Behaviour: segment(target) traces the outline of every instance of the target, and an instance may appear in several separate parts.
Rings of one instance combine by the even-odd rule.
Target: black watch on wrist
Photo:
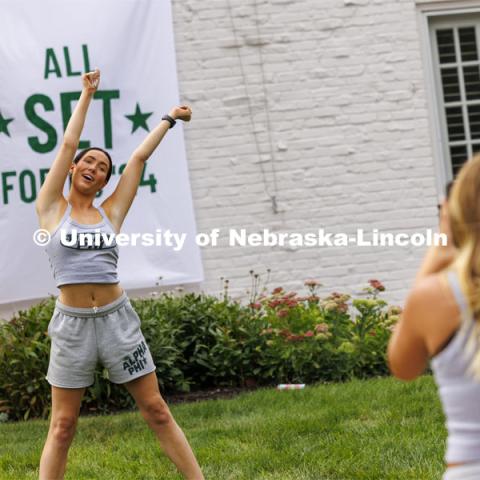
[[[173,128],[175,126],[176,122],[172,117],[168,115],[164,115],[162,118],[162,120],[166,120],[170,123],[170,127],[168,128]]]

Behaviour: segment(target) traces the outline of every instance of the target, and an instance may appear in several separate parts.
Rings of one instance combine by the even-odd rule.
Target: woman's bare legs
[[[205,480],[203,475],[185,436],[173,418],[167,405],[161,396],[158,386],[158,382],[155,373],[151,373],[124,384],[135,400],[140,411],[147,423],[156,435],[163,450],[187,480]],[[40,473],[39,480],[63,480],[67,462],[68,451],[74,437],[80,409],[81,400],[86,388],[76,389],[65,389],[52,386],[52,411],[49,431],[40,462]]]
[[[81,401],[86,388],[71,389],[67,388],[60,388],[52,386],[52,409],[49,432],[45,443],[40,462],[40,467],[39,480],[63,480],[67,462],[68,451],[74,436],[80,409]]]
[[[184,478],[190,480],[204,480],[204,477],[188,442],[184,434],[175,421],[166,403],[161,396],[158,386],[158,381],[155,373],[153,372],[125,384],[124,385],[135,400],[140,411],[149,426],[155,433],[164,452],[177,467],[179,471],[183,474]]]

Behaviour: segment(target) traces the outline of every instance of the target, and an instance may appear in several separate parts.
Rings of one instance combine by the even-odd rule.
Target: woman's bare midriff
[[[123,288],[118,284],[99,284],[90,283],[86,284],[78,284],[64,285],[59,288],[61,292],[58,298],[61,303],[72,307],[83,308],[99,307],[111,303],[121,296],[123,292]]]

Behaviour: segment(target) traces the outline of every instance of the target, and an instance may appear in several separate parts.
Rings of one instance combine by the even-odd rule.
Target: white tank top
[[[450,285],[461,312],[461,325],[444,349],[432,358],[431,365],[438,388],[447,424],[448,433],[446,454],[445,459],[447,463],[480,461],[480,382],[475,380],[468,370],[472,356],[467,354],[466,345],[474,325],[474,320],[470,314],[466,298],[461,289],[460,283],[456,272],[450,271],[447,276]]]

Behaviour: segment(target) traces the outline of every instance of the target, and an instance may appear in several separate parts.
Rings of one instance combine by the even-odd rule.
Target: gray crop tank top
[[[59,224],[52,233],[50,241],[45,248],[47,252],[57,287],[69,284],[91,283],[110,284],[118,283],[117,265],[118,259],[118,246],[115,239],[115,231],[102,207],[97,207],[102,217],[102,221],[96,224],[87,225],[78,223],[70,217],[72,205],[69,203]]]
[[[444,349],[432,358],[431,365],[446,418],[448,434],[445,459],[447,463],[455,463],[480,461],[480,382],[473,377],[468,370],[474,353],[468,353],[466,347],[475,323],[470,311],[466,298],[462,291],[457,273],[453,271],[448,271],[447,278],[461,312],[461,325]],[[478,343],[474,346],[478,348]]]

